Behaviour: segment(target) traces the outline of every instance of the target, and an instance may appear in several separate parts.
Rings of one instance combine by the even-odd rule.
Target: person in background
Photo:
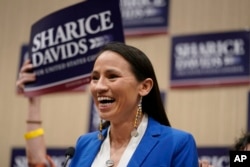
[[[234,144],[232,149],[238,151],[250,151],[250,134],[249,132],[245,132],[247,133],[243,133],[239,138],[237,138]],[[200,167],[212,167],[214,166],[210,165],[208,161],[204,160],[201,160],[199,161]]]
[[[210,161],[205,160],[199,160],[199,167],[215,167],[208,162]]]
[[[91,75],[90,89],[100,117],[99,131],[84,134],[79,137],[76,143],[75,149],[75,153],[70,164],[71,167],[78,167],[82,166],[89,167],[147,167],[158,166],[181,167],[198,167],[199,163],[195,139],[190,133],[171,127],[162,102],[156,76],[152,64],[146,55],[140,50],[134,47],[118,42],[111,42],[103,47],[100,51],[95,61]],[[53,163],[46,153],[46,149],[41,121],[40,101],[40,97],[29,98],[29,108],[27,120],[26,147],[29,166],[35,167],[46,166],[53,166]],[[27,72],[33,68],[29,60],[25,62],[20,71],[19,78],[16,85],[22,91],[25,83],[31,82],[36,80],[35,74]]]
[[[250,133],[248,132],[244,133],[243,132],[242,136],[237,139],[234,146],[234,149],[238,151],[250,151]]]

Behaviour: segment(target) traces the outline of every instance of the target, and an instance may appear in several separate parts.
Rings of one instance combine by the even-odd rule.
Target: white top
[[[140,124],[137,129],[138,133],[139,133],[137,137],[131,137],[131,138],[123,154],[122,155],[118,165],[118,167],[126,167],[129,161],[136,149],[136,148],[139,144],[146,130],[148,122],[148,118],[146,114],[145,113]],[[99,152],[95,158],[95,159],[92,164],[91,167],[106,167],[106,161],[110,159],[110,138],[109,134],[110,128],[108,130],[107,136],[103,142]]]

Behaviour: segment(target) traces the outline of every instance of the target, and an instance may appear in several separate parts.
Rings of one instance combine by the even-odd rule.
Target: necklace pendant
[[[137,137],[139,134],[137,131],[137,129],[133,129],[131,133],[132,138],[133,137]]]
[[[106,161],[106,165],[107,167],[111,167],[114,166],[114,161],[109,159],[109,160]]]

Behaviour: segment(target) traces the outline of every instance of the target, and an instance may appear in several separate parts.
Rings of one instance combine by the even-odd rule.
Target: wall
[[[173,90],[169,89],[169,63],[171,39],[172,36],[182,34],[214,32],[219,31],[244,29],[250,27],[250,0],[190,0],[186,1],[180,0],[172,0],[170,6],[170,19],[169,34],[144,37],[130,38],[126,38],[126,42],[143,50],[149,57],[154,65],[161,89],[167,92],[166,109],[173,126],[190,132],[195,136],[198,146],[211,145],[229,145],[233,143],[235,138],[246,128],[247,102],[247,96],[249,89],[249,85],[224,87],[204,88]],[[25,124],[27,109],[27,98],[15,95],[15,81],[17,73],[17,66],[21,45],[27,43],[29,39],[30,28],[33,23],[49,13],[81,1],[73,0],[63,0],[65,1],[53,0],[34,1],[26,0],[0,0],[0,18],[1,22],[0,31],[0,75],[1,79],[0,88],[0,146],[1,150],[0,163],[1,166],[9,166],[11,148],[15,146],[24,146],[25,142],[23,135],[25,131]],[[46,133],[46,141],[48,146],[64,146],[73,145],[79,135],[87,131],[89,104],[90,98],[89,91],[82,93],[70,94],[48,95],[42,98],[43,123]]]

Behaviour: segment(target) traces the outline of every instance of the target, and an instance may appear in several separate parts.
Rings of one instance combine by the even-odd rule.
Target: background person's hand
[[[33,68],[33,66],[30,61],[29,59],[25,61],[22,66],[19,72],[18,77],[16,83],[16,87],[17,85],[18,91],[19,93],[23,93],[24,87],[25,84],[29,82],[35,81],[36,78],[35,73],[30,72]]]
[[[199,160],[199,167],[215,167],[208,162],[209,161],[204,160]]]

